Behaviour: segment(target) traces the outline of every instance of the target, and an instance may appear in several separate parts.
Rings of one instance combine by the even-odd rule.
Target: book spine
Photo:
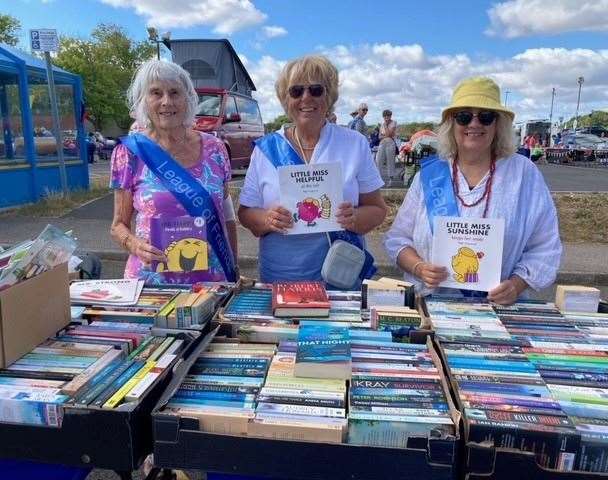
[[[130,366],[114,381],[109,384],[106,389],[99,394],[90,405],[97,407],[102,407],[105,402],[138,372],[144,366],[144,362],[129,360]]]
[[[69,395],[73,395],[96,375],[105,367],[109,364],[122,358],[124,354],[120,351],[115,349],[108,352],[96,362],[77,376],[70,382],[63,387],[62,391]]]
[[[113,409],[121,403],[129,392],[145,377],[148,372],[154,368],[155,362],[146,362],[142,368],[129,380],[111,397],[103,404],[103,408]]]
[[[331,417],[344,418],[346,414],[345,408],[316,407],[304,405],[281,404],[273,403],[264,403],[260,402],[257,407],[256,412],[265,413],[278,413],[294,415],[306,415],[324,417]]]
[[[73,399],[74,403],[83,405],[87,405],[93,402],[98,396],[121,376],[134,362],[129,360],[121,364],[117,365],[115,369],[95,386],[87,391],[80,393]]]

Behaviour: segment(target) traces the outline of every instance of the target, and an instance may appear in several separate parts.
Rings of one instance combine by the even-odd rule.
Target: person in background
[[[350,128],[357,131],[366,137],[368,137],[367,129],[367,125],[364,119],[368,111],[368,107],[366,103],[361,103],[358,108],[357,113],[350,125]]]
[[[551,285],[555,279],[560,262],[562,248],[559,236],[557,214],[551,195],[539,170],[530,160],[516,153],[512,133],[514,114],[500,103],[500,89],[493,80],[483,77],[474,77],[462,81],[454,90],[451,104],[443,110],[439,133],[439,157],[423,163],[422,172],[416,175],[392,226],[385,236],[384,245],[390,257],[404,272],[405,279],[415,283],[417,290],[424,294],[435,292],[440,283],[448,277],[446,269],[431,262],[432,231],[430,226],[435,210],[437,203],[458,212],[462,218],[503,218],[505,222],[501,283],[487,293],[487,299],[500,304],[512,304],[529,288],[539,290]],[[427,202],[432,189],[431,185],[443,188],[442,202]],[[431,182],[425,172],[425,168],[434,175]],[[428,212],[427,205],[435,206]]]
[[[378,167],[381,172],[386,171],[386,175],[391,181],[395,174],[395,157],[398,153],[395,139],[396,135],[397,123],[392,118],[392,112],[387,109],[382,112],[383,120],[380,126],[379,132],[380,138],[380,145],[376,156],[376,160]]]
[[[332,110],[338,98],[338,70],[328,59],[322,56],[306,56],[292,61],[285,66],[275,84],[277,96],[292,124],[281,131],[268,135],[257,141],[241,192],[238,217],[242,225],[259,238],[259,275],[262,282],[293,280],[322,280],[321,268],[330,246],[326,233],[285,235],[293,225],[293,214],[280,204],[279,170],[288,156],[289,164],[315,164],[335,162],[340,164],[342,172],[343,203],[338,206],[337,219],[348,235],[364,247],[363,235],[381,224],[386,214],[386,206],[380,192],[383,183],[372,157],[366,138],[358,133],[327,121],[327,112]],[[286,152],[281,157],[278,152]]]
[[[97,145],[95,137],[93,132],[89,132],[89,133],[86,138],[87,154],[88,159],[88,163],[91,164],[95,162],[95,153],[97,149]]]
[[[222,142],[212,135],[193,130],[194,113],[198,104],[198,98],[188,73],[178,65],[168,61],[150,60],[139,67],[127,92],[131,115],[141,131],[134,131],[114,148],[111,159],[111,186],[114,190],[114,215],[111,227],[111,235],[116,242],[129,252],[124,278],[143,278],[148,284],[167,283],[194,283],[200,281],[235,281],[237,244],[235,216],[228,188],[231,172],[228,155]],[[169,277],[150,269],[150,263],[155,260],[161,262],[167,261],[164,253],[150,243],[150,223],[153,216],[179,217],[188,215],[204,217],[207,234],[207,246],[208,270],[189,271]],[[168,180],[168,173],[182,180],[178,188]],[[135,230],[130,228],[135,213]]]
[[[356,111],[354,111],[350,113],[351,119],[346,126],[350,129],[352,129],[352,126],[354,121],[357,116],[358,112]]]
[[[327,121],[331,123],[336,124],[337,122],[337,117],[335,113],[333,112],[328,112],[327,117]]]

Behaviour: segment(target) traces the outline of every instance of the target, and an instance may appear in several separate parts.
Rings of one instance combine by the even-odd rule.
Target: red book
[[[272,292],[272,300],[273,314],[278,317],[326,317],[329,315],[330,303],[323,283],[314,281],[296,281],[292,282],[277,282],[273,283]]]

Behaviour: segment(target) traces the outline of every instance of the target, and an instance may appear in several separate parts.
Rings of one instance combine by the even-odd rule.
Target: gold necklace
[[[304,148],[298,135],[296,127],[294,127],[293,135],[296,141],[298,146],[301,151],[303,156],[306,163],[309,163],[310,161],[311,160],[307,158],[306,152],[309,151],[313,151],[315,147],[308,147]]]

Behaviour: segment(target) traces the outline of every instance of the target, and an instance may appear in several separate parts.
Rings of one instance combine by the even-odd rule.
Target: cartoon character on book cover
[[[208,269],[208,245],[206,239],[206,229],[204,219],[200,217],[193,217],[186,216],[175,218],[167,218],[157,217],[151,219],[151,243],[164,252],[168,262],[155,262],[151,267],[157,272],[187,272],[204,271]]]
[[[479,277],[478,273],[480,265],[480,260],[484,257],[484,252],[476,252],[468,247],[462,247],[458,249],[457,254],[452,257],[452,262],[451,262],[454,273],[453,277],[457,282],[464,283],[475,283],[479,282]]]
[[[325,193],[319,199],[308,197],[304,199],[296,204],[297,210],[293,215],[294,221],[296,222],[300,220],[304,221],[308,227],[316,226],[315,220],[319,218],[324,219],[329,219],[331,215],[331,202],[329,198]]]

